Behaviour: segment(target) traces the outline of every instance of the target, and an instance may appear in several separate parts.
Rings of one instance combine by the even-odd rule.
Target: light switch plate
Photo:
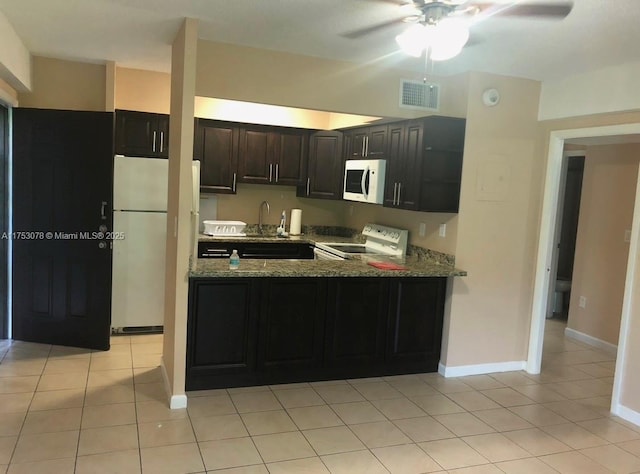
[[[419,228],[419,235],[420,237],[424,237],[426,234],[426,224],[424,223],[420,223]]]
[[[445,223],[441,223],[439,227],[439,236],[441,237],[445,237],[446,235],[446,225]]]

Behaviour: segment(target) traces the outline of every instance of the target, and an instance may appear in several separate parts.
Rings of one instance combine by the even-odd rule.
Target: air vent
[[[423,82],[424,81],[401,80],[400,91],[400,108],[406,108],[438,111],[439,106],[439,84]]]

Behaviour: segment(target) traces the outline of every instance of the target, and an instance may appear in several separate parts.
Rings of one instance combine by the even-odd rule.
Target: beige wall
[[[568,327],[575,330],[606,342],[617,345],[618,341],[629,247],[629,243],[624,241],[625,230],[631,229],[640,154],[640,144],[594,146],[587,148],[586,154],[576,247]],[[580,295],[586,298],[586,308],[579,307]]]
[[[161,113],[168,114],[170,110],[171,75],[166,73],[126,68],[120,67],[116,67],[115,82],[115,109],[131,110],[154,113]]]
[[[222,220],[238,220],[251,224],[257,224],[259,206],[265,199],[269,202],[271,211],[269,215],[265,214],[264,224],[278,224],[282,210],[286,211],[288,224],[290,220],[290,211],[293,207],[302,209],[302,225],[332,225],[341,226],[345,225],[343,216],[345,207],[342,201],[337,201],[301,198],[296,197],[295,187],[289,186],[277,186],[246,184],[238,184],[237,195],[223,194],[216,195],[218,204],[217,219]]]
[[[476,73],[472,73],[469,81],[467,121],[461,195],[457,229],[456,266],[469,272],[467,277],[454,279],[443,339],[442,362],[448,367],[525,361],[531,310],[535,254],[540,197],[541,159],[537,118],[540,84],[533,81]],[[489,87],[496,87],[501,92],[501,100],[496,107],[485,107],[481,100],[482,92]]]
[[[18,99],[18,95],[17,91],[13,88],[6,82],[0,78],[0,101],[11,104],[13,105],[17,103]]]
[[[202,96],[354,114],[409,118],[427,115],[423,112],[399,108],[398,101],[400,79],[421,79],[421,75],[414,72],[384,68],[369,64],[364,65],[271,51],[200,40],[198,46],[198,63],[196,95]],[[465,90],[457,87],[466,81],[466,76],[452,78],[433,78],[434,82],[441,82],[442,109],[439,114],[464,117],[466,107]]]
[[[19,102],[21,107],[26,107],[71,110],[105,111],[106,66],[101,65],[77,62],[34,56],[32,60],[32,92],[19,93]]]

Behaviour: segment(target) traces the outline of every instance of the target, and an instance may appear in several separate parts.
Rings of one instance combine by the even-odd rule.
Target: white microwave
[[[345,171],[343,193],[343,199],[368,203],[379,204],[383,204],[386,167],[386,160],[347,160],[345,164]]]

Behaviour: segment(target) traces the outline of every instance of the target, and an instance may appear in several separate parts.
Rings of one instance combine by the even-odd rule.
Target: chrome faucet
[[[267,214],[271,213],[270,212],[270,207],[269,202],[265,200],[260,204],[259,209],[259,213],[258,230],[260,234],[263,234],[263,210],[266,204]]]

